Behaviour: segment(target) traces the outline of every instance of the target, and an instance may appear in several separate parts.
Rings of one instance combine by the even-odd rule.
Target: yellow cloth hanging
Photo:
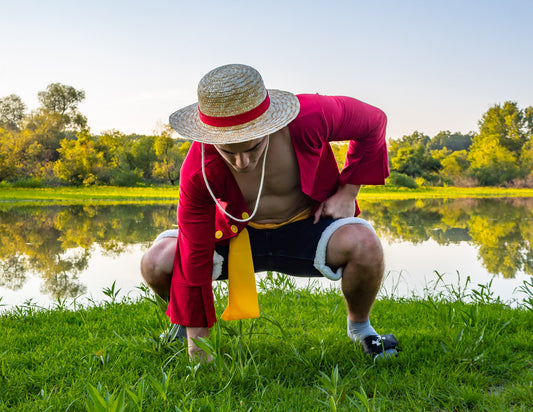
[[[260,317],[255,278],[255,274],[248,231],[245,227],[236,237],[231,238],[229,243],[228,264],[228,304],[221,317],[224,321],[251,318],[255,318]]]
[[[221,317],[224,321],[252,318],[260,317],[255,279],[255,274],[251,249],[248,231],[245,227],[237,236],[230,239],[228,257],[228,304]],[[284,222],[275,224],[259,224],[252,222],[247,223],[252,227],[258,229],[275,229],[290,223],[305,219],[312,215],[311,208],[307,208],[295,216]]]

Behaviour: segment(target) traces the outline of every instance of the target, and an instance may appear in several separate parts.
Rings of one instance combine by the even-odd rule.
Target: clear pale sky
[[[0,0],[0,98],[13,93],[21,97],[31,111],[38,106],[37,93],[56,81],[85,90],[87,99],[80,105],[81,112],[87,116],[92,133],[115,129],[127,133],[151,133],[159,122],[167,122],[170,112],[196,101],[196,89],[199,79],[212,68],[229,63],[244,63],[255,67],[261,72],[267,88],[277,88],[294,92],[349,95],[381,108],[389,115],[388,138],[398,138],[417,130],[432,136],[442,130],[465,132],[477,130],[477,122],[491,105],[509,100],[516,101],[522,108],[533,104],[533,0],[440,1],[312,1],[268,0],[260,1],[182,1],[178,0],[124,1],[60,1]]]

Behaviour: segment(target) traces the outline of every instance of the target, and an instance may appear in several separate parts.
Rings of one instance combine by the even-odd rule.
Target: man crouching
[[[179,230],[164,232],[142,258],[141,269],[145,281],[161,297],[169,299],[167,314],[188,338],[189,355],[203,355],[193,340],[207,335],[216,321],[211,280],[229,279],[229,303],[221,318],[227,320],[259,317],[254,272],[275,271],[296,276],[322,276],[340,281],[346,303],[348,337],[362,345],[364,351],[372,357],[381,357],[397,354],[398,341],[391,335],[380,336],[369,323],[369,315],[383,278],[384,262],[382,247],[371,225],[358,217],[359,210],[356,200],[361,185],[383,184],[389,173],[385,136],[386,116],[381,110],[350,97],[305,94],[297,96],[285,91],[266,89],[259,73],[249,66],[233,64],[216,68],[202,78],[198,87],[198,102],[177,111],[170,116],[170,123],[180,136],[193,142],[181,171],[178,217]],[[340,173],[330,145],[331,141],[350,141],[344,168]]]

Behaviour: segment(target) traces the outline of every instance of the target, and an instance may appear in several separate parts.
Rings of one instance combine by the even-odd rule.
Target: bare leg
[[[170,288],[172,276],[174,260],[176,249],[176,238],[168,237],[160,240],[153,244],[149,250],[144,254],[141,260],[141,272],[144,279],[148,286],[158,295],[162,298],[168,301],[170,296]]]
[[[334,270],[343,266],[342,289],[347,305],[348,319],[353,322],[364,322],[368,320],[370,311],[380,287],[383,276],[384,268],[383,252],[379,238],[368,228],[359,224],[349,224],[341,227],[334,232],[329,241],[326,252],[326,263]]]

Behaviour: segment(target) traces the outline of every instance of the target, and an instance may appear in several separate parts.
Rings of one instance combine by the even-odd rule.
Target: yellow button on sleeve
[[[247,212],[243,212],[242,215],[242,219],[247,219],[249,218],[249,214]]]
[[[223,235],[223,232],[219,230],[217,232],[216,230],[215,236],[217,239],[221,239]]]
[[[237,233],[238,231],[238,230],[237,226],[233,225],[231,227],[232,232]]]

